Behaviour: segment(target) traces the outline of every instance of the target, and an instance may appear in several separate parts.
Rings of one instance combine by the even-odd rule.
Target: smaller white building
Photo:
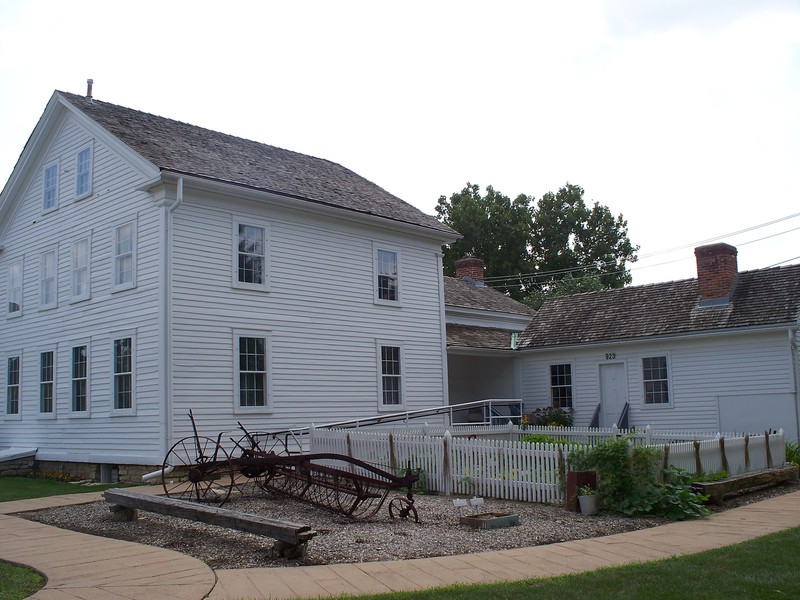
[[[551,298],[536,313],[520,339],[519,350],[522,394],[527,410],[550,405],[574,408],[575,425],[618,426],[753,433],[783,429],[789,439],[798,439],[798,385],[800,378],[798,327],[800,320],[800,264],[738,273],[736,248],[725,243],[696,248],[698,278],[694,279]]]

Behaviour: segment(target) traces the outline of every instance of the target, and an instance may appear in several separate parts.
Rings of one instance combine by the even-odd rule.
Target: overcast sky
[[[352,2],[348,1],[93,1],[1,0],[0,5],[0,179],[4,184],[54,89],[84,94],[87,78],[93,78],[95,98],[339,162],[432,215],[439,195],[449,196],[469,182],[492,187],[512,197],[522,193],[538,198],[568,182],[584,187],[586,201],[597,201],[628,220],[630,240],[641,247],[633,271],[634,285],[696,276],[693,247],[713,239],[738,246],[740,270],[800,262],[800,0],[665,0]]]

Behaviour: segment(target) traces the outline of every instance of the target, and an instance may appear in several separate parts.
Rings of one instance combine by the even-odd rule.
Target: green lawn
[[[45,580],[38,572],[0,561],[0,600],[20,600],[31,595],[41,588],[44,584]]]
[[[100,491],[114,487],[123,487],[119,484],[85,485],[72,484],[54,480],[40,478],[18,477],[1,477],[0,482],[0,502],[58,495]]]
[[[451,587],[421,592],[360,596],[359,600],[377,599],[388,600],[584,600],[603,599],[626,600],[679,600],[694,599],[711,600],[800,598],[800,580],[798,576],[797,557],[800,552],[800,528],[795,528],[736,545],[707,552],[638,565],[597,570],[583,574],[502,584]]]

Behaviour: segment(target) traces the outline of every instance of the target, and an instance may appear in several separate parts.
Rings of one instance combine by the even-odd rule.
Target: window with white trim
[[[644,394],[644,401],[646,405],[661,405],[670,403],[668,368],[666,356],[659,356],[655,357],[646,357],[642,359]]]
[[[402,348],[398,346],[381,345],[379,349],[380,353],[381,398],[381,407],[389,408],[394,407],[399,407],[403,405],[402,375]]]
[[[239,409],[254,409],[267,407],[268,401],[268,358],[267,354],[268,342],[267,337],[239,335],[236,339],[237,349],[237,362],[236,366],[238,406]]]
[[[58,208],[58,164],[53,164],[45,167],[43,174],[43,212],[47,212]]]
[[[88,345],[80,345],[71,347],[71,411],[74,413],[84,413],[88,411],[89,390],[88,383]]]
[[[9,357],[7,360],[6,385],[6,415],[18,415],[20,412],[20,398],[21,364],[21,357],[18,355]]]
[[[43,414],[52,414],[54,411],[54,395],[55,353],[51,351],[40,352],[39,371],[39,412]]]
[[[39,266],[40,272],[40,291],[39,306],[43,309],[54,308],[57,304],[57,250],[52,249],[41,253]]]
[[[118,291],[132,288],[136,286],[136,226],[135,222],[130,222],[115,227],[113,237],[114,267],[113,271],[114,279],[112,291]]]
[[[119,411],[132,410],[134,405],[133,369],[134,359],[133,337],[124,337],[113,340],[113,409]]]
[[[75,193],[77,199],[90,195],[92,190],[92,147],[90,146],[81,150],[77,155],[76,168],[76,182]]]
[[[266,290],[268,286],[267,261],[267,227],[262,224],[248,223],[236,221],[234,225],[234,255],[235,259],[233,283],[234,287]]]
[[[23,261],[20,260],[9,264],[7,276],[7,305],[8,315],[13,316],[18,316],[22,314],[23,298]]]
[[[573,399],[571,364],[555,364],[550,366],[550,376],[551,406],[561,408],[571,408]]]
[[[70,266],[71,278],[71,296],[73,301],[88,299],[90,295],[90,239],[89,237],[76,241],[72,244],[71,251],[71,262]]]
[[[400,300],[399,277],[399,252],[380,248],[375,248],[375,272],[376,282],[375,297],[377,302],[396,303]]]

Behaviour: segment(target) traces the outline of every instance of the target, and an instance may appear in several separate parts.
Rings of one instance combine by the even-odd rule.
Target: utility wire
[[[506,285],[504,282],[518,281],[519,279],[536,280],[541,278],[593,270],[617,262],[599,261],[591,265],[513,275],[488,277],[484,279],[484,283],[511,286],[511,284]],[[727,234],[685,245],[651,253],[636,258],[640,260],[700,245],[764,227],[800,216],[799,212],[772,221]],[[738,247],[762,241],[799,230],[799,227],[794,228],[738,244]],[[653,265],[631,265],[630,270],[639,270],[673,263],[686,259],[682,258]],[[788,262],[795,259],[789,259],[782,262]],[[617,272],[604,274],[617,274]]]

